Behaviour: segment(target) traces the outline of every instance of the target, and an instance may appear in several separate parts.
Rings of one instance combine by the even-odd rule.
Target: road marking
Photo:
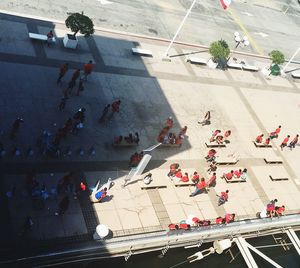
[[[247,36],[249,41],[253,47],[260,55],[264,55],[263,50],[258,46],[254,40],[250,35],[249,33],[243,25],[241,21],[235,14],[235,13],[232,8],[229,8],[228,11],[232,18],[238,25],[246,36]]]
[[[100,4],[105,5],[114,3],[106,0],[98,0],[96,1],[100,2]]]
[[[255,32],[254,34],[262,36],[264,38],[268,36],[269,36],[269,35],[262,32]]]
[[[241,14],[247,15],[247,16],[251,17],[255,16],[253,14],[246,12],[241,12]]]

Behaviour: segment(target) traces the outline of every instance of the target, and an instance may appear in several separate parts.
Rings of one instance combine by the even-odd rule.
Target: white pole
[[[287,67],[297,54],[300,50],[300,47],[299,47],[288,62],[284,67],[282,71],[284,72]]]
[[[191,5],[189,9],[181,23],[178,29],[169,45],[165,53],[165,56],[168,57],[168,53],[171,47],[180,31],[184,23],[191,11],[193,7],[197,0],[194,0]]]

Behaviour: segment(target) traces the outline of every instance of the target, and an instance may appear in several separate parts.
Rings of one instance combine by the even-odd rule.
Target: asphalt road
[[[297,0],[285,0],[281,1],[271,0],[254,0],[250,1],[242,0],[233,0],[229,11],[224,11],[217,0],[199,0],[196,4],[179,35],[177,40],[205,45],[221,38],[225,39],[233,49],[236,44],[233,37],[234,31],[239,31],[241,35],[246,34],[252,43],[249,47],[239,46],[237,50],[267,55],[271,50],[276,49],[280,50],[289,58],[299,46],[300,40],[300,5]],[[70,1],[52,0],[32,0],[28,1],[14,0],[0,0],[0,9],[15,12],[60,20],[65,20],[68,12],[78,12],[83,11],[92,18],[96,26],[129,32],[171,39],[190,5],[192,0],[93,0],[74,0]],[[300,55],[295,59],[300,61]]]

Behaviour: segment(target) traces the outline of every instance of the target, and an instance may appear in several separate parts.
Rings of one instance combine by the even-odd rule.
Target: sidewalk
[[[202,219],[214,219],[227,213],[237,213],[237,219],[252,218],[272,199],[277,198],[280,205],[285,205],[288,213],[300,212],[300,170],[299,166],[300,152],[298,145],[291,151],[286,148],[282,151],[278,150],[281,141],[289,133],[292,138],[300,131],[294,121],[299,117],[299,97],[300,81],[287,77],[265,77],[260,71],[256,73],[230,69],[225,71],[190,64],[185,61],[185,57],[173,56],[171,62],[160,61],[165,48],[165,43],[96,32],[91,38],[79,37],[79,47],[74,51],[63,48],[61,39],[67,30],[61,25],[4,15],[0,15],[2,25],[1,32],[0,58],[2,74],[0,81],[2,86],[0,102],[2,109],[0,127],[3,131],[1,141],[7,153],[1,159],[0,165],[6,173],[1,175],[1,185],[4,193],[10,190],[15,182],[17,189],[17,197],[6,200],[9,213],[6,218],[11,224],[12,237],[19,239],[18,234],[26,216],[32,215],[34,223],[33,229],[25,238],[29,240],[48,240],[67,237],[79,237],[87,234],[92,235],[98,223],[106,224],[113,233],[113,237],[165,230],[168,224],[179,222],[192,214]],[[166,175],[171,163],[178,162],[183,169],[196,170],[207,179],[205,157],[208,150],[205,144],[215,129],[231,130],[230,143],[224,148],[217,149],[219,156],[237,155],[239,162],[234,166],[226,166],[226,170],[247,167],[250,176],[246,183],[227,183],[218,177],[216,186],[207,194],[203,193],[193,197],[189,197],[195,186],[175,187]],[[108,202],[91,205],[87,191],[75,201],[70,194],[70,207],[65,215],[57,217],[54,213],[61,196],[46,201],[45,209],[38,211],[33,210],[31,199],[23,194],[26,170],[36,169],[40,185],[44,182],[48,188],[55,187],[61,177],[72,170],[76,171],[76,182],[83,180],[91,188],[99,178],[103,184],[111,177],[116,184],[108,192],[114,197]],[[180,148],[163,147],[153,151],[152,158],[147,171],[155,173],[158,178],[166,183],[167,188],[142,190],[139,182],[134,182],[122,189],[124,179],[128,173],[127,163],[131,155],[155,144],[157,136],[169,115],[175,120],[173,129],[177,134],[182,126],[187,126],[187,134]],[[35,145],[37,138],[44,128],[53,134],[81,107],[86,107],[86,120],[78,135],[70,135],[60,144],[63,152],[69,147],[73,150],[71,155],[52,158],[38,153]],[[90,60],[95,61],[95,70],[90,76],[80,96],[72,96],[67,102],[65,111],[59,111],[58,106],[64,90],[74,70]],[[270,154],[280,157],[283,162],[281,166],[288,175],[289,181],[272,181],[267,178],[273,169],[273,165],[268,165],[262,160]],[[272,149],[256,148],[252,141],[259,134],[272,132],[280,123],[283,127],[279,138],[272,141]],[[140,136],[139,147],[113,148],[113,136],[126,135],[137,132]],[[121,99],[120,113],[116,114],[107,125],[99,125],[98,120],[105,105]],[[58,43],[50,47],[40,42],[30,41],[27,31],[45,33],[53,28]],[[25,119],[14,141],[9,139],[10,126],[19,115]],[[131,55],[131,48],[137,46],[153,50],[153,59]],[[56,85],[59,65],[69,61],[70,68],[60,87]],[[216,194],[226,190],[230,191],[229,202],[218,208]],[[195,48],[176,46],[170,50],[170,56],[195,52]],[[209,109],[212,114],[211,125],[202,127],[197,123]],[[260,68],[268,66],[270,62],[249,58],[244,58],[250,63]],[[34,149],[34,156],[25,155],[30,146]],[[17,146],[22,154],[16,157],[12,152]],[[95,148],[95,155],[89,154],[91,147]],[[78,154],[80,147],[84,151],[83,155]],[[202,52],[201,56],[208,57],[207,52]]]

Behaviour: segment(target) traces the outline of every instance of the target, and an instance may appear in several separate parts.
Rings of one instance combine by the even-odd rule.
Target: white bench
[[[270,144],[258,143],[255,141],[253,141],[254,145],[259,148],[270,148],[273,146]]]
[[[132,53],[135,55],[152,56],[151,57],[153,56],[151,51],[146,49],[138,48],[132,48]]]
[[[225,144],[211,143],[205,143],[206,147],[211,148],[226,147],[226,145]]]
[[[206,60],[202,58],[194,57],[190,57],[190,56],[186,58],[186,62],[188,62],[198,64],[205,65],[207,64],[207,60]]]
[[[47,41],[48,39],[47,35],[33,33],[29,33],[29,37],[30,39],[34,39],[43,41]],[[52,42],[55,42],[56,41],[55,37],[52,37]]]
[[[279,175],[275,176],[277,177],[270,175],[269,176],[272,181],[276,181],[289,180],[289,178],[287,177],[277,176]]]
[[[176,181],[173,180],[173,182],[175,186],[175,187],[186,186],[195,186],[195,183],[193,181],[189,180],[188,182]]]
[[[238,159],[227,157],[216,157],[216,164],[221,165],[233,165],[237,163],[238,161]]]
[[[293,71],[291,74],[293,78],[300,78],[300,71]]]
[[[264,160],[266,163],[267,164],[282,164],[283,162],[281,158],[276,156],[271,156],[273,157],[265,157]]]
[[[238,69],[242,70],[243,66],[243,64],[239,63],[230,62],[228,63],[227,64],[228,68],[237,69]]]
[[[242,65],[243,70],[252,71],[259,71],[259,68],[255,66],[251,65],[243,64],[245,65]]]

